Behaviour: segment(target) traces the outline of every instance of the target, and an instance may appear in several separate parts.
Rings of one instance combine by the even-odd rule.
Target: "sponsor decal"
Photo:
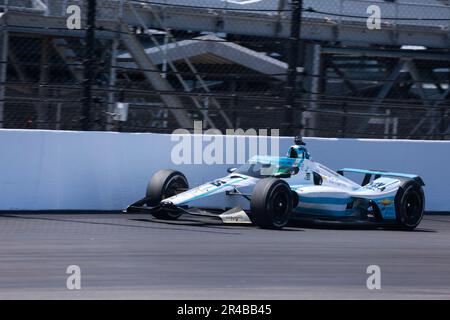
[[[363,187],[363,189],[365,189],[375,191],[384,191],[385,189],[385,184],[381,182],[376,182],[378,183],[373,183],[369,185]]]
[[[232,209],[231,210],[219,216],[225,224],[230,223],[251,224],[251,221],[247,215],[240,207]]]
[[[393,200],[389,199],[384,199],[380,201],[380,205],[381,204],[384,206],[388,206],[392,204],[393,202]]]
[[[211,183],[211,184],[217,187],[221,187],[220,186],[225,184],[228,182],[221,180],[217,180],[212,182]]]

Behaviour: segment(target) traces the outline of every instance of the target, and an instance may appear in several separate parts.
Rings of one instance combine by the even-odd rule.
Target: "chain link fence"
[[[309,136],[428,139],[450,139],[449,109],[450,73],[449,35],[450,7],[447,1],[434,0],[422,1],[309,0],[297,1],[257,0],[253,1],[185,0],[87,0],[83,1],[57,0],[3,0],[1,2],[0,126],[4,128],[18,128],[64,130],[98,130],[136,132],[170,132],[179,128],[193,130],[193,121],[202,121],[204,129],[279,128],[283,134],[301,134]]]

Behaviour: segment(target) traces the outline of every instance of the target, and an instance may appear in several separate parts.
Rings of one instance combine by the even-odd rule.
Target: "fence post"
[[[92,105],[92,86],[95,79],[95,43],[96,15],[96,10],[97,0],[87,0],[87,24],[85,38],[85,45],[86,43],[85,54],[83,64],[84,79],[83,80],[83,92],[82,115],[82,130],[86,131],[90,129],[90,117]]]
[[[440,138],[437,139],[446,140],[446,133],[447,127],[446,118],[446,112],[445,107],[442,107],[440,111],[441,114],[439,115],[441,116],[440,127],[439,133],[441,134]]]
[[[284,116],[285,134],[290,135],[295,135],[294,131],[294,127],[301,131],[302,129],[302,122],[303,114],[301,102],[300,103],[299,117],[294,118],[299,121],[299,126],[294,126],[293,119],[293,111],[297,87],[297,72],[299,56],[299,50],[301,30],[303,0],[292,0],[291,7],[291,25],[289,42],[287,79],[285,88],[286,94],[286,103]]]
[[[341,133],[343,138],[346,138],[347,136],[347,121],[348,123],[347,116],[347,102],[344,101],[342,104],[342,110],[343,114],[342,119],[342,133]]]
[[[5,102],[6,94],[7,70],[8,63],[9,43],[8,22],[5,22],[5,24],[1,26],[0,37],[0,83],[1,81],[0,88],[0,128],[5,127],[5,123],[4,116],[6,101]],[[8,10],[8,0],[5,0],[4,5],[4,13],[2,14],[7,14]]]

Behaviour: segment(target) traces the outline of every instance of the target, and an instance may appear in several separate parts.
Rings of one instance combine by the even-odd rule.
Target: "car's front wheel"
[[[173,196],[188,189],[188,182],[186,177],[181,172],[167,169],[156,171],[152,177],[147,187],[146,196],[148,198],[147,205],[152,206],[157,206],[162,200]],[[171,220],[178,219],[181,214],[180,212],[162,210],[152,214],[158,219]]]
[[[286,226],[290,220],[293,204],[292,194],[289,185],[284,180],[273,178],[266,178],[259,181],[254,188],[251,199],[251,217],[254,223],[261,228],[268,229],[280,229]]]

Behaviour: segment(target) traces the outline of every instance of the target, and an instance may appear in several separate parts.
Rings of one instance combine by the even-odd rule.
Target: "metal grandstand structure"
[[[289,68],[287,51],[291,25],[292,3],[287,0],[220,1],[214,0],[96,0],[96,44],[95,79],[93,86],[95,108],[91,109],[92,130],[160,131],[169,132],[176,127],[191,128],[193,120],[203,120],[205,128],[256,127],[277,127],[284,121],[281,112],[286,105],[285,92]],[[397,138],[450,138],[449,114],[450,72],[450,7],[447,1],[427,0],[368,1],[364,0],[304,0],[301,24],[301,53],[298,60],[294,114],[290,121],[307,135],[324,136],[359,136]],[[0,127],[20,127],[62,129],[79,129],[80,111],[86,79],[86,30],[69,30],[66,25],[69,5],[79,5],[83,16],[83,27],[87,24],[87,0],[0,0],[1,16]],[[367,30],[367,6],[375,4],[382,8],[381,30]],[[128,102],[132,111],[125,122],[115,121],[117,102]]]

